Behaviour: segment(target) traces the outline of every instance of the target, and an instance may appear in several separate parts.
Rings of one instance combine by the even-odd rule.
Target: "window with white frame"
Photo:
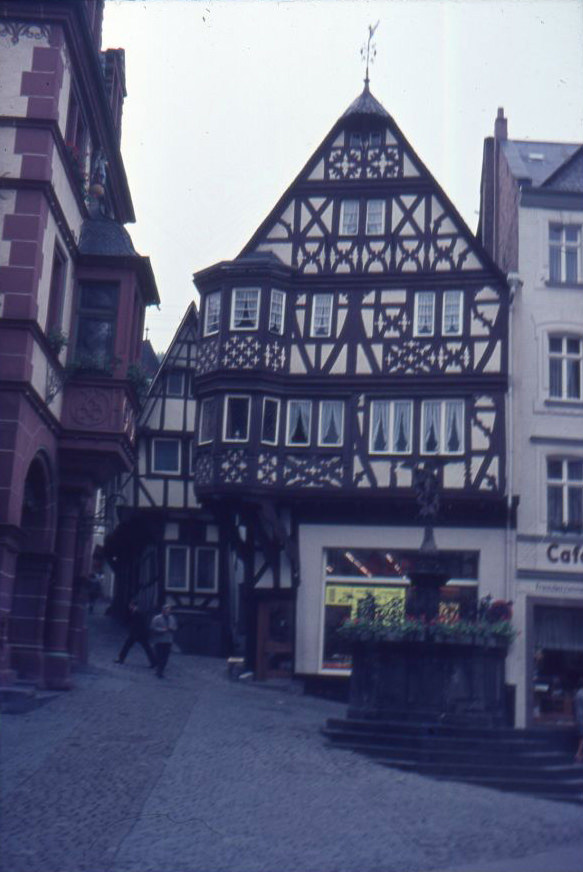
[[[313,296],[312,308],[311,337],[328,337],[331,335],[332,321],[332,311],[333,295],[325,293],[318,293]]]
[[[356,235],[358,232],[359,204],[359,200],[345,200],[341,202],[340,223],[340,235]]]
[[[435,304],[435,294],[432,292],[420,292],[415,294],[414,313],[414,336],[432,336],[434,332]]]
[[[583,459],[557,459],[547,459],[547,500],[548,528],[550,532],[570,532],[581,533],[583,529]]]
[[[318,442],[320,446],[341,446],[343,442],[344,416],[344,402],[340,400],[322,400],[319,406],[319,421]]]
[[[385,228],[385,201],[380,199],[367,200],[366,219],[366,235],[383,235]]]
[[[306,446],[310,444],[312,404],[310,400],[289,400],[287,408],[287,428],[286,443],[291,446]]]
[[[371,405],[370,416],[369,449],[370,454],[410,454],[412,449],[412,430],[413,406],[411,401],[403,400],[372,400]]]
[[[552,335],[549,338],[549,394],[551,398],[570,400],[582,400],[583,353],[583,339],[575,337]]]
[[[178,439],[169,439],[159,438],[152,441],[152,468],[154,472],[177,474],[180,472],[181,459],[180,442]]]
[[[549,278],[552,283],[578,283],[582,281],[581,257],[581,226],[574,225],[549,224]]]
[[[179,591],[188,591],[190,587],[189,576],[189,547],[180,545],[168,545],[166,548],[166,569],[165,586],[166,590]]]
[[[182,396],[184,391],[184,373],[181,371],[169,371],[166,376],[166,391],[168,396]]]
[[[285,303],[285,293],[279,290],[273,289],[272,288],[270,298],[269,325],[269,331],[279,335],[283,334]]]
[[[243,442],[248,440],[249,434],[249,425],[250,397],[246,396],[225,396],[225,403],[224,430],[224,440],[228,441]]]
[[[462,454],[464,449],[464,400],[433,400],[422,403],[421,450],[423,454]]]
[[[463,295],[462,291],[446,291],[443,296],[442,331],[443,335],[460,335],[462,331],[462,317]]]
[[[216,548],[208,547],[197,547],[195,553],[195,591],[213,593],[218,591],[218,553]]]
[[[261,442],[272,445],[277,444],[278,438],[280,402],[280,400],[266,397],[263,400]]]
[[[257,329],[259,316],[260,289],[256,288],[242,288],[238,289],[234,289],[232,293],[231,329],[236,330],[244,330]]]
[[[215,398],[206,398],[201,401],[200,406],[199,433],[199,444],[205,444],[213,441],[216,431],[216,403]]]
[[[221,291],[208,294],[206,298],[205,305],[204,336],[218,332],[220,324],[221,300]]]

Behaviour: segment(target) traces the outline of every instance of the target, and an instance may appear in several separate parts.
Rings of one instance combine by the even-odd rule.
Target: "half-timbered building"
[[[503,594],[509,514],[506,496],[505,407],[507,388],[507,289],[505,279],[367,84],[342,116],[235,260],[218,263],[195,274],[201,315],[187,314],[149,397],[141,432],[141,465],[148,475],[149,496],[137,485],[137,506],[154,499],[168,505],[165,566],[167,592],[183,585],[180,602],[199,610],[213,606],[200,587],[211,583],[229,637],[244,638],[248,662],[260,676],[294,673],[307,676],[346,675],[350,664],[337,646],[334,630],[370,591],[380,603],[404,597],[423,536],[414,486],[415,469],[430,468],[438,475],[441,502],[435,535],[451,576],[442,597],[460,613],[472,609],[479,594]],[[181,504],[183,521],[175,521],[173,493]]]

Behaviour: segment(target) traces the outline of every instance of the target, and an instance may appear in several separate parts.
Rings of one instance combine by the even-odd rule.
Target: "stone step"
[[[365,753],[371,756],[381,757],[387,754],[394,758],[438,761],[451,765],[464,762],[474,761],[489,765],[525,767],[556,766],[572,766],[572,755],[559,750],[534,750],[527,748],[501,749],[497,747],[486,748],[473,746],[453,740],[414,738],[407,736],[380,737],[372,735],[364,740],[362,734],[345,732],[341,733],[324,729],[322,733],[329,740],[329,744],[344,749]]]
[[[449,739],[458,743],[466,743],[467,747],[475,748],[477,742],[489,744],[501,749],[505,744],[510,749],[525,746],[533,748],[569,748],[572,743],[572,732],[556,734],[550,731],[496,729],[464,728],[427,722],[375,721],[331,718],[327,722],[328,729],[339,733],[347,731],[364,736],[389,737],[398,735],[430,737],[445,741]]]

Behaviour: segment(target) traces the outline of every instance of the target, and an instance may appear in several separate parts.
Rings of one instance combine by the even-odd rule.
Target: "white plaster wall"
[[[548,333],[583,334],[583,296],[580,289],[547,287],[548,265],[548,228],[550,222],[583,224],[583,212],[521,208],[519,225],[520,275],[524,285],[515,298],[513,316],[513,350],[512,383],[514,399],[514,473],[513,492],[520,494],[518,534],[546,535],[546,457],[553,453],[583,457],[583,403],[563,402],[549,399],[548,352]],[[572,440],[569,445],[563,440]]]
[[[167,431],[182,431],[184,410],[184,400],[176,398],[166,398],[165,403],[164,430]]]
[[[299,532],[299,548],[301,556],[301,582],[298,590],[296,632],[296,672],[310,674],[321,672],[321,655],[323,639],[324,604],[324,550],[329,547],[348,548],[418,549],[424,535],[421,527],[390,528],[386,526],[324,525],[301,525]],[[502,598],[505,594],[505,567],[506,563],[505,532],[500,530],[461,528],[455,529],[435,528],[435,538],[439,549],[448,550],[471,550],[479,552],[479,597],[491,595],[495,598]]]

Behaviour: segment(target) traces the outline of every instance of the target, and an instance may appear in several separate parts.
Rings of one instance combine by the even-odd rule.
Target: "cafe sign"
[[[551,571],[555,573],[583,573],[583,540],[576,542],[567,542],[554,539],[534,540],[519,537],[517,543],[517,562],[519,570],[545,571]]]

